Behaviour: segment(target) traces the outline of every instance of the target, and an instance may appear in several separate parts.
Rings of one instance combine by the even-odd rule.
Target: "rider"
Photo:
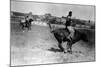
[[[72,21],[71,16],[72,18],[72,11],[69,11],[69,13],[66,19],[66,23],[65,24],[66,28],[69,32],[70,33],[68,37],[69,39],[73,38],[74,34],[74,32],[75,32],[73,27],[71,25]]]
[[[32,13],[33,12],[30,12],[26,17],[26,23],[30,23],[30,25],[33,20]]]

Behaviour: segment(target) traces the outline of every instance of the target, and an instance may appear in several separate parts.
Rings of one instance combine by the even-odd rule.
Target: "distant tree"
[[[49,18],[53,16],[49,13],[47,13],[43,16],[45,16],[45,20],[48,21],[51,19]]]
[[[53,16],[49,13],[46,13],[45,16],[50,16],[48,17]]]

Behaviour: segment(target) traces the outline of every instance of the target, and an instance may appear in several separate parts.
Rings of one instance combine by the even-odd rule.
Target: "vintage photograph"
[[[30,66],[48,64],[60,64],[67,63],[86,62],[94,62],[95,60],[95,18],[95,6],[93,5],[86,5],[76,4],[58,3],[53,3],[29,1],[15,1],[11,0],[10,7],[11,7],[10,12],[10,66],[13,67],[13,66],[18,67]]]

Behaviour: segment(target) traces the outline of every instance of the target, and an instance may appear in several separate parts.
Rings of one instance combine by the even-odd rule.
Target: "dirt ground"
[[[74,44],[72,48],[73,53],[71,54],[68,53],[64,54],[64,53],[59,51],[59,49],[57,45],[58,44],[54,36],[50,33],[49,28],[48,26],[44,26],[34,25],[33,23],[32,28],[32,30],[31,31],[27,31],[23,32],[18,25],[18,23],[11,23],[11,40],[10,38],[11,44],[10,42],[11,48],[11,66],[28,65],[44,64],[61,63],[78,62],[91,61],[95,61],[95,51],[94,44],[92,43],[86,43],[82,41],[80,41]],[[63,46],[66,50],[66,43],[64,43]]]

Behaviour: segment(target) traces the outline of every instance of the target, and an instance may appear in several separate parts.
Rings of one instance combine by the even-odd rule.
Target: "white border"
[[[10,51],[10,47],[9,49],[10,45],[10,23],[9,25],[10,19],[10,3],[9,1],[11,0],[0,0],[0,9],[1,7],[0,12],[0,19],[1,17],[0,22],[0,67],[9,67],[9,63],[10,59],[9,61],[10,53],[9,55]],[[79,66],[84,67],[88,67],[86,66],[91,67],[96,67],[100,66],[99,64],[100,64],[99,60],[100,62],[100,52],[99,48],[100,50],[99,39],[100,41],[99,36],[100,34],[99,29],[100,25],[99,27],[100,23],[100,18],[99,20],[100,16],[99,17],[100,13],[100,9],[99,5],[100,7],[99,2],[100,4],[99,0],[97,1],[98,0],[26,0],[28,1],[34,1],[47,2],[62,3],[76,4],[89,5],[96,5],[96,10],[97,8],[96,12],[97,16],[96,14],[96,37],[97,35],[96,40],[96,62],[90,62],[76,63],[61,64],[46,65],[36,66],[39,67],[48,67],[46,66],[51,67],[67,67],[65,66],[70,67],[81,67]],[[25,0],[23,0],[25,1],[27,1]]]
[[[18,1],[36,1],[43,2],[47,2],[60,3],[65,3],[74,4],[78,4],[91,5],[95,5],[96,1],[94,0],[15,0]]]

